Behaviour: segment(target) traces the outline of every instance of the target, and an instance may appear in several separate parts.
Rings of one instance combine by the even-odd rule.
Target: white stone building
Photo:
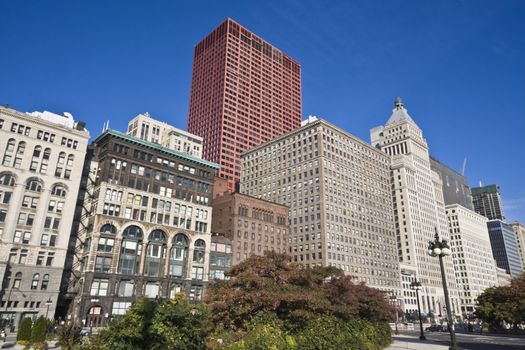
[[[89,135],[82,122],[75,122],[70,114],[58,115],[48,112],[22,113],[9,108],[0,107],[0,273],[2,277],[1,302],[1,316],[5,326],[17,326],[22,317],[34,317],[41,315],[53,318],[57,306],[57,302],[70,236],[75,207]]]
[[[309,266],[335,266],[369,286],[400,296],[400,281],[390,189],[390,160],[388,156],[356,137],[321,119],[310,118],[299,128],[249,150],[241,156],[241,193],[286,205],[290,208],[290,225],[289,254],[294,261]]]
[[[146,141],[159,144],[170,149],[189,154],[202,159],[203,138],[198,136],[174,127],[166,123],[154,119],[146,111],[146,113],[138,115],[128,123],[128,134]]]
[[[391,116],[385,125],[371,129],[371,144],[391,157],[391,166],[392,194],[399,261],[403,270],[415,272],[415,278],[423,284],[420,293],[422,313],[444,314],[445,301],[438,258],[429,256],[427,252],[428,242],[434,240],[436,227],[440,237],[450,241],[441,182],[439,175],[431,169],[427,142],[424,138],[422,131],[409,115],[401,100],[398,97]],[[444,261],[453,314],[459,315],[459,297],[451,258],[447,257]],[[408,281],[402,285],[406,312],[417,310],[415,292],[410,289]]]
[[[446,205],[446,211],[451,239],[451,248],[457,285],[459,289],[462,315],[466,317],[474,312],[477,297],[486,289],[498,285],[496,266],[492,253],[491,245],[487,227],[487,218],[458,204]]]
[[[516,221],[516,222],[511,223],[512,228],[516,236],[516,238],[518,246],[519,254],[521,258],[522,264],[525,268],[525,226],[521,223]]]

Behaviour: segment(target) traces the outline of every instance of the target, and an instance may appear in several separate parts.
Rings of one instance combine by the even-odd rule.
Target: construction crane
[[[466,167],[467,161],[467,157],[465,157],[463,162],[461,175],[464,176],[465,174]]]

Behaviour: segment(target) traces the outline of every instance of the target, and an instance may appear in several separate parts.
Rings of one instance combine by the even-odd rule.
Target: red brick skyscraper
[[[301,102],[301,68],[299,63],[232,20],[228,18],[195,47],[189,108],[188,131],[204,138],[203,158],[221,164],[220,177],[227,178],[229,188],[234,190],[234,183],[240,179],[240,154],[256,145],[274,138],[300,126],[302,109]]]

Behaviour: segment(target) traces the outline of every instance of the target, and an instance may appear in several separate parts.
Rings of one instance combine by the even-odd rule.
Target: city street
[[[525,350],[525,337],[514,336],[494,335],[466,334],[460,333],[456,335],[459,347],[468,350]],[[395,342],[388,350],[401,349],[448,349],[450,338],[449,333],[441,332],[424,332],[427,338],[427,342],[418,340],[419,333],[410,331],[408,332],[403,332],[399,335],[395,337]],[[440,345],[446,345],[444,348]]]

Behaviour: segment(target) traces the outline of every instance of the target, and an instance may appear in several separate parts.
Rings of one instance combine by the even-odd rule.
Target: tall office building
[[[450,236],[445,211],[445,206],[441,180],[438,174],[431,170],[428,146],[421,130],[409,115],[399,97],[395,102],[395,107],[385,126],[380,126],[371,130],[371,140],[373,146],[383,151],[391,160],[392,198],[394,205],[395,231],[397,239],[397,248],[401,269],[406,274],[413,274],[422,284],[423,288],[420,294],[422,301],[421,307],[425,313],[430,312],[441,314],[445,303],[438,257],[432,257],[427,254],[428,242],[433,240],[437,228],[440,238],[450,240]],[[459,299],[451,256],[444,259],[447,280],[449,287],[453,311],[459,314]],[[403,292],[406,298],[405,303],[413,307],[407,311],[414,311],[415,301],[415,294],[410,290],[408,280],[403,285]]]
[[[522,265],[525,270],[525,226],[521,223],[516,221],[516,222],[511,223],[512,228],[515,234],[522,263]]]
[[[77,197],[89,135],[82,122],[75,122],[70,114],[58,115],[48,112],[23,113],[0,106],[0,213],[0,275],[2,279],[1,296],[1,316],[5,326],[18,326],[20,319],[42,315],[48,318],[54,318],[73,221],[74,205]]]
[[[203,158],[220,164],[219,176],[228,179],[228,185],[231,191],[240,177],[240,153],[300,126],[301,118],[301,67],[298,62],[231,19],[227,19],[195,47],[190,97],[188,124],[188,131],[204,138]]]
[[[70,289],[77,293],[69,311],[70,318],[83,325],[97,327],[106,325],[114,315],[122,315],[137,298],[172,298],[177,291],[185,292],[192,301],[200,300],[207,286],[211,240],[211,204],[214,173],[218,168],[217,164],[118,131],[107,130],[93,142],[93,156],[86,168],[85,191],[84,201],[81,205],[81,213],[76,245]]]
[[[444,200],[446,205],[458,204],[470,210],[474,210],[471,192],[466,178],[432,156],[430,158],[430,165],[432,170],[439,174],[440,177],[443,184],[443,192]]]
[[[310,118],[302,127],[252,149],[241,156],[242,165],[241,192],[252,196],[289,206],[290,232],[289,253],[294,261],[311,266],[334,266],[372,287],[400,296],[400,280],[390,190],[389,157],[363,141],[325,121]]]
[[[502,201],[500,193],[500,189],[498,185],[488,185],[488,186],[473,188],[471,189],[474,207],[474,210],[478,213],[486,217],[490,220],[505,220]]]
[[[474,312],[477,297],[486,289],[498,285],[498,279],[496,265],[492,253],[491,245],[487,225],[487,218],[472,211],[458,204],[446,205],[446,210],[451,238],[451,247],[456,279],[460,295],[462,314],[466,317]]]
[[[493,255],[498,267],[506,270],[507,273],[512,277],[518,277],[523,271],[523,267],[517,240],[516,236],[511,225],[507,224],[500,220],[492,220],[487,222]]]

